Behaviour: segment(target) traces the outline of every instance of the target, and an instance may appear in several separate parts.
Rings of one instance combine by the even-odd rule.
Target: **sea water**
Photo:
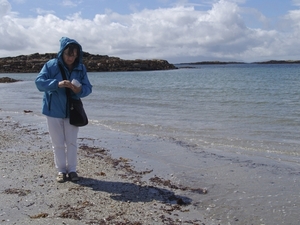
[[[290,156],[298,158],[300,154],[300,65],[275,65],[241,64],[236,65],[207,65],[199,66],[193,69],[182,69],[163,71],[137,72],[113,72],[87,73],[93,86],[93,94],[83,99],[85,106],[92,124],[105,127],[118,132],[157,137],[175,140],[179,143],[191,146],[200,147],[193,150],[214,149],[224,151],[265,155],[269,153],[276,153],[280,157]],[[34,80],[37,74],[28,74],[1,74],[2,77],[7,76],[25,81],[17,84],[9,84],[9,90],[7,84],[1,84],[1,106],[2,110],[22,111],[24,103],[23,98],[30,98],[30,105],[24,105],[30,110],[40,113],[42,93],[38,92],[34,84]]]
[[[244,150],[263,154],[273,152],[282,155],[299,156],[300,152],[299,146],[300,128],[300,99],[299,90],[300,78],[298,65],[227,65],[225,66],[203,66],[197,69],[183,69],[168,71],[113,73],[93,73],[89,75],[94,87],[92,96],[86,100],[86,105],[92,106],[90,114],[95,122],[123,132],[171,138],[186,144],[235,152]]]

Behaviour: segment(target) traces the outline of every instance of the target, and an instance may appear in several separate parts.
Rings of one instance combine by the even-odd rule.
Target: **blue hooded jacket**
[[[63,80],[63,78],[58,65],[60,63],[63,67],[65,71],[66,77],[71,81],[74,79],[78,80],[82,85],[82,88],[80,92],[76,94],[71,90],[71,97],[77,99],[85,97],[89,95],[92,91],[92,86],[89,81],[87,74],[86,68],[83,63],[83,54],[81,45],[76,41],[72,39],[63,36],[60,40],[60,50],[57,55],[57,58],[49,60],[50,61],[46,62],[38,75],[35,81],[36,86],[39,91],[44,92],[43,101],[42,113],[47,116],[58,118],[69,118],[69,110],[67,106],[66,88],[59,88],[58,83]],[[78,57],[78,63],[74,67],[72,71],[68,70],[63,61],[63,52],[68,44],[73,43],[79,45],[80,51]]]

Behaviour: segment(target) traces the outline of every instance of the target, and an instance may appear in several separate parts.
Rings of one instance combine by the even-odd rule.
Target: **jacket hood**
[[[62,56],[63,52],[67,46],[69,44],[73,43],[78,45],[80,50],[78,57],[79,61],[79,63],[82,63],[83,61],[83,54],[82,47],[76,40],[68,38],[69,37],[62,37],[60,40],[60,49],[57,55],[58,60],[62,63],[63,63],[63,59]],[[79,65],[74,65],[77,66]]]

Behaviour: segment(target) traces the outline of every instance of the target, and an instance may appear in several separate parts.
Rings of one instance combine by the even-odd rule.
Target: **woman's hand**
[[[76,94],[80,92],[82,87],[80,87],[82,86],[78,87],[74,85],[68,80],[62,80],[64,81],[60,81],[58,84],[58,87],[61,88],[69,88]]]
[[[72,87],[71,86],[72,91],[76,94],[80,92],[82,88],[82,86],[78,87],[74,85],[71,83]]]
[[[58,87],[61,88],[71,88],[72,84],[69,80],[62,80],[64,81],[60,81],[58,84]]]

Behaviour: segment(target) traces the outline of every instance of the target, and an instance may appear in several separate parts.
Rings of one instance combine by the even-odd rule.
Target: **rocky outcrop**
[[[106,55],[95,55],[84,52],[83,59],[84,64],[87,68],[88,72],[94,72],[117,71],[139,71],[162,70],[166,70],[177,69],[174,65],[169,63],[165,60],[143,60],[139,59],[133,60],[124,60],[117,57],[110,57]],[[57,56],[57,53],[50,53],[42,54],[36,53],[29,55],[22,55],[14,57],[10,57],[0,58],[0,73],[38,73],[41,69],[45,62]]]
[[[11,83],[20,81],[21,80],[12,79],[14,78],[4,77],[0,77],[0,83]]]

